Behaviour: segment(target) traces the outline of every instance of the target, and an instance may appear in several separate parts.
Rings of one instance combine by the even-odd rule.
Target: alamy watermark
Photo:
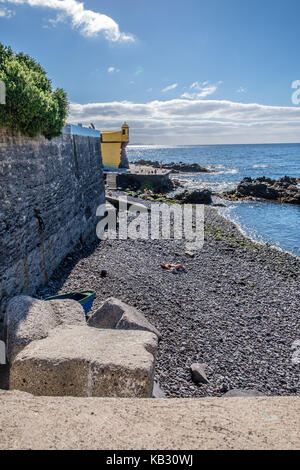
[[[3,104],[5,105],[6,103],[6,87],[4,82],[0,80],[0,105]]]
[[[293,104],[295,105],[299,105],[300,103],[300,80],[296,80],[292,82],[291,88],[296,90],[294,92],[292,95],[291,99]]]
[[[96,232],[99,239],[104,240],[150,239],[155,240],[163,239],[164,240],[185,240],[187,250],[194,251],[202,249],[204,242],[204,205],[197,205],[185,204],[183,205],[151,204],[150,209],[144,205],[128,201],[126,196],[116,200],[118,207],[111,206],[107,207],[104,203],[97,208],[96,215],[102,218],[97,225]]]

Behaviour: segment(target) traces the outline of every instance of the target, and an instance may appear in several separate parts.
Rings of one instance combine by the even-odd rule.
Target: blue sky
[[[292,103],[292,82],[300,79],[299,54],[296,47],[300,42],[300,2],[296,0],[212,0],[208,1],[196,0],[154,0],[150,2],[145,0],[87,0],[83,2],[72,0],[0,0],[0,41],[18,51],[23,51],[35,57],[46,69],[55,86],[64,87],[71,103],[69,120],[74,122],[95,123],[97,127],[104,129],[119,127],[125,119],[131,126],[131,141],[157,144],[166,143],[183,144],[281,142],[299,142],[300,107]]]

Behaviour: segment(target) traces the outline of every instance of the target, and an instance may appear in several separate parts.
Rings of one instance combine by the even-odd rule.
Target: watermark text
[[[186,244],[186,249],[192,251],[201,250],[204,244],[204,206],[187,204],[180,205],[154,204],[149,208],[142,204],[135,203],[128,201],[126,196],[116,200],[118,207],[104,204],[98,206],[96,216],[101,217],[96,230],[98,239],[105,240],[147,239],[158,240],[179,240],[184,239]]]
[[[293,104],[295,105],[299,105],[300,103],[300,80],[296,80],[292,82],[291,88],[296,90],[294,92],[292,95],[291,99]]]

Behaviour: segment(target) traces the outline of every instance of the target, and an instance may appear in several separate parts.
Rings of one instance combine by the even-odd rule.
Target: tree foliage
[[[5,47],[0,42],[0,79],[5,83],[6,91],[6,104],[0,105],[0,127],[8,127],[23,134],[31,137],[35,137],[40,134],[44,135],[49,140],[60,135],[68,113],[68,105],[67,96],[64,90],[59,88],[54,91],[45,71],[40,64],[29,56],[22,53],[15,54],[10,47]]]

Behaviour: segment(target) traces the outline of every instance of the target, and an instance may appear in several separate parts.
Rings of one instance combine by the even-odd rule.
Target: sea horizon
[[[150,144],[144,143],[130,143],[129,142],[128,147],[142,146],[171,146],[169,147],[178,146],[183,146],[187,147],[202,146],[206,147],[209,146],[242,146],[273,145],[300,145],[300,142],[281,142],[273,143],[270,142],[266,143],[235,143],[229,144],[225,143],[223,144],[219,143],[213,144],[178,144],[154,143]]]

